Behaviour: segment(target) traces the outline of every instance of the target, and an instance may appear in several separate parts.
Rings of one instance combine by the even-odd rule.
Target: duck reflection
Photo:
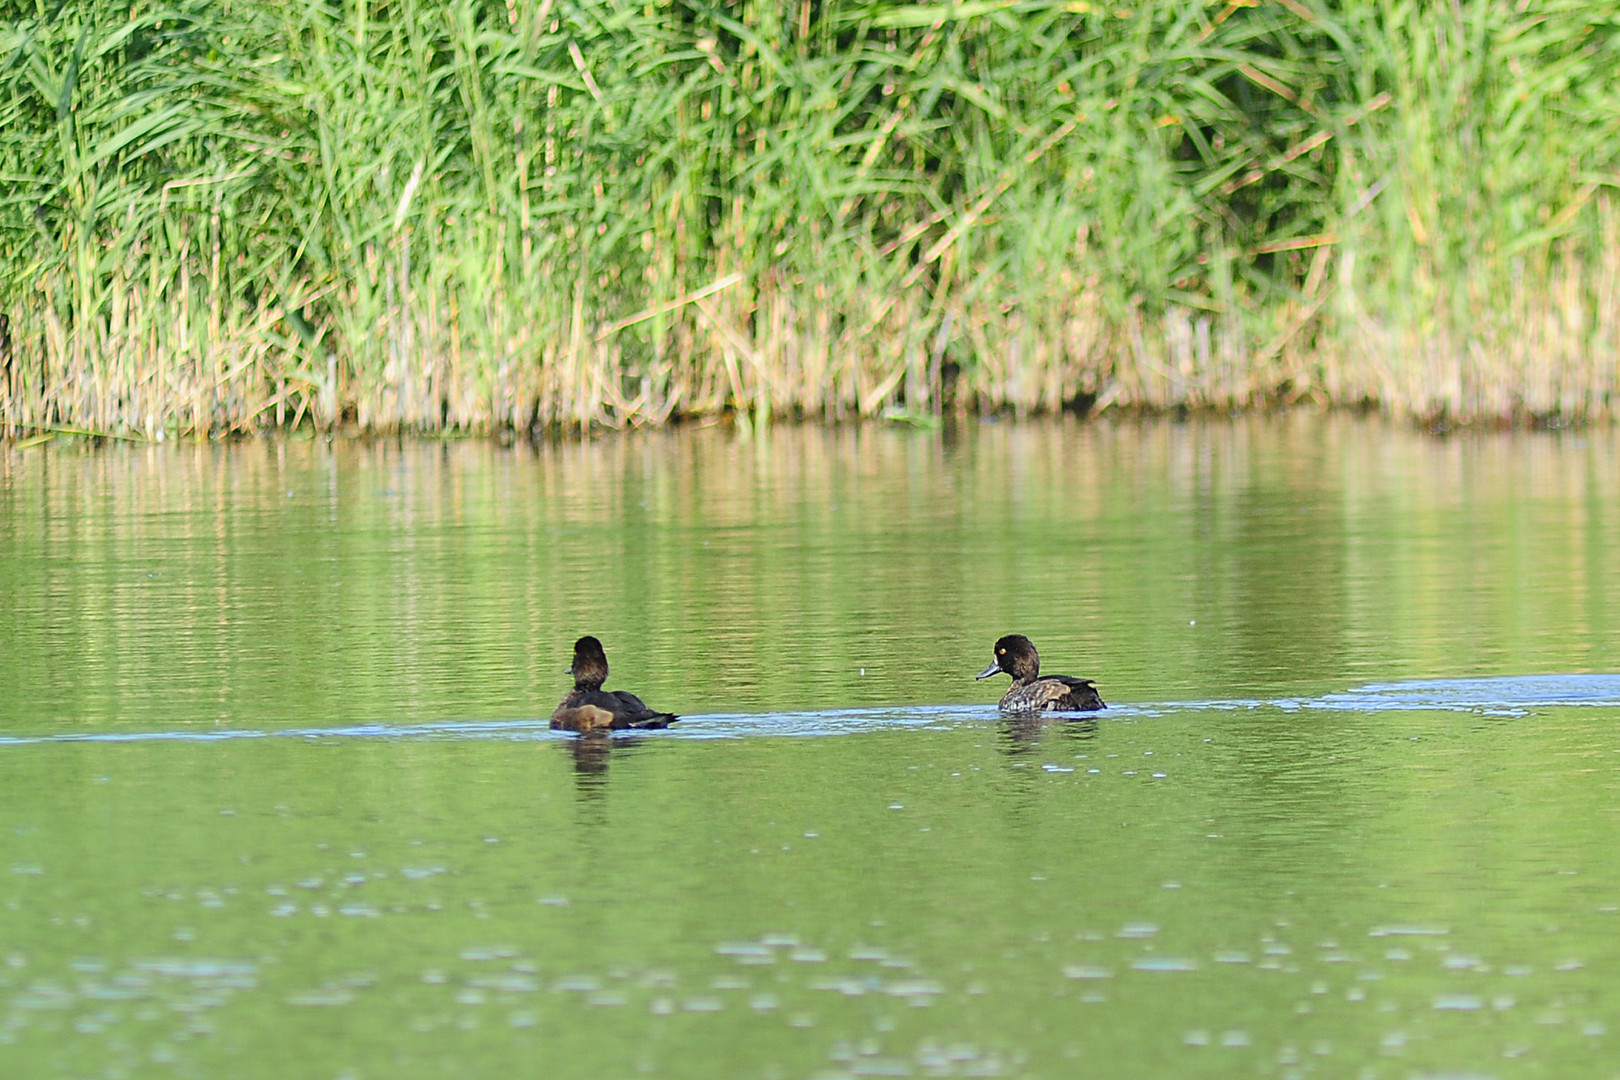
[[[1094,718],[1083,717],[1068,719],[1032,715],[1006,717],[1000,725],[998,748],[1010,758],[1016,760],[1055,750],[1070,746],[1078,748],[1088,745],[1098,733],[1098,723]]]
[[[1004,757],[1005,765],[999,779],[1005,827],[1015,832],[1033,835],[1048,818],[1054,793],[1059,787],[1047,773],[1047,765],[1057,766],[1060,771],[1072,771],[1077,759],[1097,750],[1093,741],[1098,733],[1097,721],[1083,718],[1063,719],[1034,715],[1006,716],[998,726],[994,747]]]
[[[567,740],[568,751],[571,755],[577,789],[582,796],[594,796],[605,792],[610,758],[615,754],[621,755],[632,752],[644,742],[643,738],[598,732],[586,734]]]

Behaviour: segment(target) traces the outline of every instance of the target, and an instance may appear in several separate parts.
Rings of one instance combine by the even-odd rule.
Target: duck
[[[607,691],[600,689],[608,677],[609,669],[604,649],[598,638],[587,635],[575,642],[572,663],[566,671],[575,678],[575,687],[560,703],[550,718],[550,729],[584,733],[629,729],[662,729],[677,720],[678,715],[651,709],[638,696],[626,691]]]
[[[981,680],[1003,672],[1012,676],[1013,682],[998,704],[1001,712],[1016,715],[1037,714],[1047,710],[1062,711],[1094,711],[1107,708],[1092,680],[1063,675],[1039,676],[1039,654],[1029,638],[1020,634],[1002,636],[995,642],[993,661],[975,677]]]

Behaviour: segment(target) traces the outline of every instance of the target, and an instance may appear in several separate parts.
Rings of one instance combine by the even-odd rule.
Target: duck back
[[[1042,676],[1025,684],[1014,684],[1001,699],[999,707],[1004,712],[1020,714],[1037,713],[1045,711],[1096,711],[1106,707],[1092,680],[1060,675]]]
[[[551,729],[581,732],[612,730],[664,728],[679,718],[676,714],[661,712],[651,709],[636,695],[624,691],[576,690],[563,699],[550,718]]]

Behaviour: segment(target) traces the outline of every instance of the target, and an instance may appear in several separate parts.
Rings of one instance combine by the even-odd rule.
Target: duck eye
[[[1005,649],[1001,649],[997,651],[999,655],[1003,655],[1007,654]]]

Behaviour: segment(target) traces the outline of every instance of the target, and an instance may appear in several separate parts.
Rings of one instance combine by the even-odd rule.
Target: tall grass
[[[947,409],[1238,407],[1293,401],[1372,405],[1426,419],[1575,418],[1612,413],[1620,386],[1620,73],[1620,7],[1563,0],[1242,0],[1122,6],[1079,0],[645,2],[546,0],[16,0],[0,28],[0,397],[7,431],[62,427],[147,436],[348,421],[368,430],[624,425],[695,414],[922,417]]]

